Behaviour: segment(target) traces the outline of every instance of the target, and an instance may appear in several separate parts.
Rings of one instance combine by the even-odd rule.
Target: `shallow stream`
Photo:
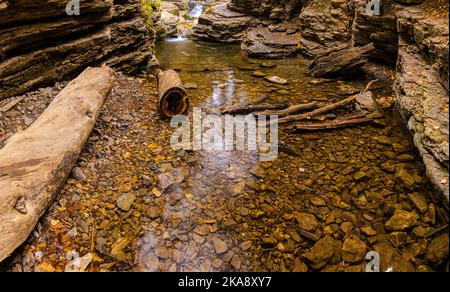
[[[158,120],[154,79],[143,80],[139,83],[125,78],[116,87],[79,162],[79,167],[87,177],[84,183],[71,177],[23,250],[22,269],[64,270],[68,261],[67,254],[74,250],[81,256],[89,252],[95,255],[88,270],[211,271],[364,271],[366,264],[364,258],[369,251],[380,253],[382,271],[423,271],[441,269],[437,264],[438,252],[431,247],[433,239],[445,232],[437,214],[438,207],[430,201],[432,194],[425,172],[397,111],[391,108],[384,108],[385,118],[373,124],[338,130],[293,134],[280,126],[279,138],[286,147],[280,148],[279,158],[272,162],[260,162],[258,153],[251,151],[174,151],[170,149],[170,137],[173,130],[166,121]],[[315,79],[308,76],[308,60],[295,58],[273,61],[248,59],[238,46],[208,44],[189,41],[162,42],[157,45],[157,54],[162,67],[176,69],[189,89],[192,105],[203,108],[205,112],[215,112],[220,107],[268,95],[270,102],[288,101],[293,104],[317,101],[322,105],[342,99],[344,94],[362,90],[369,79],[378,78],[385,88],[374,91],[377,99],[389,100],[392,71],[380,66],[371,68],[374,76],[360,75],[358,79],[349,81]],[[255,71],[288,79],[288,85],[274,84],[254,75]],[[350,107],[333,113],[337,115],[352,112]]]

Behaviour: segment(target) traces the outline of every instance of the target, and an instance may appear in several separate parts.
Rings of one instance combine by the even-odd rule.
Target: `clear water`
[[[132,85],[136,92],[117,97],[119,101],[108,101],[100,119],[107,113],[119,120],[101,124],[102,135],[90,140],[78,163],[89,179],[84,184],[70,178],[42,220],[39,237],[32,238],[23,246],[24,253],[39,254],[39,263],[45,262],[59,270],[65,270],[67,252],[76,250],[81,256],[89,252],[97,254],[88,271],[294,271],[303,266],[298,262],[306,262],[310,271],[364,270],[365,263],[362,259],[350,264],[342,259],[343,243],[352,235],[366,245],[366,252],[376,250],[381,253],[383,271],[405,271],[443,268],[427,262],[425,258],[426,248],[438,233],[428,238],[419,238],[411,229],[396,233],[386,230],[385,225],[397,208],[418,214],[418,226],[434,231],[443,225],[439,219],[433,222],[431,191],[422,164],[396,109],[385,109],[384,126],[374,124],[332,131],[294,134],[281,127],[279,139],[297,151],[298,157],[282,151],[274,162],[260,162],[256,151],[173,151],[170,146],[171,129],[167,120],[160,120],[157,110],[155,80],[143,80],[144,96],[138,85]],[[308,60],[298,58],[270,61],[274,68],[261,66],[268,61],[250,59],[237,46],[202,43],[186,40],[157,43],[157,55],[162,67],[176,69],[184,83],[195,83],[198,88],[189,92],[192,106],[201,107],[206,112],[217,112],[220,107],[268,95],[271,103],[287,101],[293,104],[315,101],[326,104],[342,99],[341,92],[362,89],[368,81],[364,76],[352,81],[333,81],[317,84],[308,74]],[[316,243],[298,233],[306,228],[319,239],[333,238],[334,246],[322,245],[312,250],[326,256],[333,248],[333,256],[314,263],[305,258]],[[403,187],[387,165],[404,168],[414,179],[413,189]],[[137,198],[128,212],[120,211],[116,205],[118,196],[131,193]],[[254,70],[288,79],[288,86],[275,85],[253,75]],[[422,215],[408,198],[413,193],[423,196],[430,207]],[[376,92],[376,99],[392,95],[388,85],[387,90]],[[78,234],[71,240],[67,235],[74,225]],[[392,143],[388,145],[378,142],[380,137],[388,137]],[[334,112],[339,115],[354,111],[348,108]],[[161,193],[168,182],[172,185]],[[140,179],[145,176],[148,183]]]

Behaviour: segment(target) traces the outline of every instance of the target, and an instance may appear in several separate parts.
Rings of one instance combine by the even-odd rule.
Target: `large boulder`
[[[270,28],[258,27],[249,30],[246,34],[241,47],[252,57],[273,59],[296,55],[298,51],[298,44],[300,37],[299,32],[290,34],[283,32],[270,31]]]
[[[194,31],[191,36],[197,39],[227,43],[240,43],[247,29],[250,25],[251,19],[253,18],[245,14],[229,10],[226,4],[222,3],[214,6],[208,11],[201,16],[198,20],[198,24],[194,27]]]
[[[300,48],[303,55],[309,58],[313,58],[324,53],[328,50],[346,43],[350,40],[351,34],[352,15],[347,0],[311,0],[304,8],[300,14],[301,34]]]

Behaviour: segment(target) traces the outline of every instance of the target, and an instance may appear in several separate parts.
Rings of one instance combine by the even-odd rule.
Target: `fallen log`
[[[357,99],[358,95],[353,96],[340,101],[320,108],[313,111],[302,114],[288,116],[280,119],[278,120],[278,124],[282,124],[299,121],[306,120],[316,116],[322,115],[330,112],[336,109],[341,108],[348,105],[352,103]],[[376,82],[378,80],[374,80],[369,82],[365,89],[359,94],[363,94],[369,90],[372,84]]]
[[[182,68],[174,68],[174,71],[179,72],[200,73],[217,72],[229,71],[233,69],[231,68],[222,68],[224,67],[218,68],[214,68],[206,67],[204,68],[199,69],[191,68],[184,69]]]
[[[10,255],[14,250],[22,244],[33,230],[38,221],[61,188],[71,171],[95,124],[105,100],[112,88],[115,80],[113,70],[107,67],[100,68],[88,68],[59,93],[45,111],[28,129],[13,136],[0,152],[0,262]]]
[[[354,73],[365,64],[367,63],[369,55],[375,50],[374,44],[370,43],[362,47],[355,47],[351,44],[346,44],[330,50],[326,52],[322,55],[317,57],[310,65],[311,75],[316,78],[321,77],[333,77],[350,75]]]
[[[285,109],[289,107],[289,103],[285,102],[283,103],[271,104],[255,105],[251,105],[245,106],[238,108],[232,109],[227,111],[227,114],[235,115],[236,114],[247,114],[269,110],[278,110]]]
[[[247,107],[252,105],[256,105],[268,99],[268,96],[263,96],[254,100],[250,100],[242,103],[236,104],[226,107],[223,110],[222,108],[221,114],[229,114],[233,111]]]
[[[277,111],[267,110],[262,112],[258,112],[253,115],[257,116],[264,115],[268,116],[273,115],[277,115],[279,118],[299,113],[307,110],[311,110],[317,107],[317,102],[310,102],[312,103],[294,105],[282,110]]]
[[[189,109],[190,103],[187,93],[178,74],[173,70],[165,70],[167,71],[158,70],[156,74],[157,78],[157,84],[159,107],[160,113],[163,118],[169,118],[186,113]]]

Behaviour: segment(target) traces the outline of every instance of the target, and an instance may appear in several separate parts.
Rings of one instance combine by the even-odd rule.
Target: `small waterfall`
[[[188,30],[185,28],[183,24],[179,24],[177,27],[177,37],[168,38],[167,41],[170,42],[179,42],[187,40],[189,36]]]
[[[204,6],[201,4],[196,4],[193,9],[189,12],[190,17],[193,18],[199,18],[203,12]]]
[[[165,39],[169,42],[179,42],[187,40],[189,37],[189,28],[197,23],[197,19],[202,15],[204,9],[204,5],[202,4],[195,4],[195,5],[189,12],[189,19],[185,20],[185,22],[180,22],[177,26],[177,37],[171,37],[167,39]],[[186,25],[186,24],[190,24],[191,25]]]
[[[188,40],[188,37],[183,36],[181,35],[177,35],[177,37],[170,37],[165,40],[168,42],[180,42]]]

